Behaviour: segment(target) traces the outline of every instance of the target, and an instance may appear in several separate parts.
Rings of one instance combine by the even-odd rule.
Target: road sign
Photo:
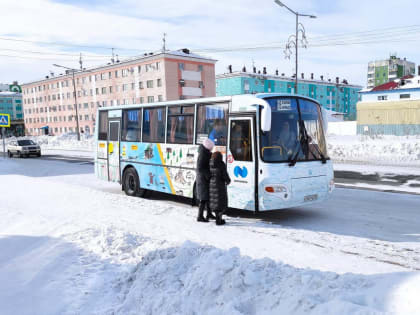
[[[13,85],[9,85],[9,90],[12,92],[22,93],[22,90],[20,86],[16,84],[11,84]]]
[[[0,127],[10,127],[10,114],[4,114],[0,113]]]

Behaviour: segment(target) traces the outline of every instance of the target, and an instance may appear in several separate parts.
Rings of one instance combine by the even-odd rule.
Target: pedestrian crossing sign
[[[4,114],[0,113],[0,127],[10,127],[10,114]]]

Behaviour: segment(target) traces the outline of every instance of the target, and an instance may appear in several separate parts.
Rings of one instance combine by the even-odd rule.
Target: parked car
[[[7,147],[8,156],[11,157],[16,154],[19,157],[26,157],[30,155],[35,155],[39,157],[41,156],[41,151],[40,146],[31,140],[14,140],[9,143]]]

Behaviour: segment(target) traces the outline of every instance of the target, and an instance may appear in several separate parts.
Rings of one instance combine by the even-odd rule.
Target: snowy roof
[[[21,96],[21,93],[14,92],[8,91],[3,91],[5,92],[0,92],[0,96]]]
[[[405,76],[395,80],[375,87],[370,90],[366,91],[361,91],[364,92],[368,92],[387,91],[399,89],[409,89],[420,88],[420,76],[417,76],[407,75]]]

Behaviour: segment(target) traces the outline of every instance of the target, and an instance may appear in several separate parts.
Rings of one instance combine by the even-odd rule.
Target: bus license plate
[[[317,200],[318,196],[317,194],[312,194],[314,195],[306,195],[304,198],[304,202],[308,202]]]

